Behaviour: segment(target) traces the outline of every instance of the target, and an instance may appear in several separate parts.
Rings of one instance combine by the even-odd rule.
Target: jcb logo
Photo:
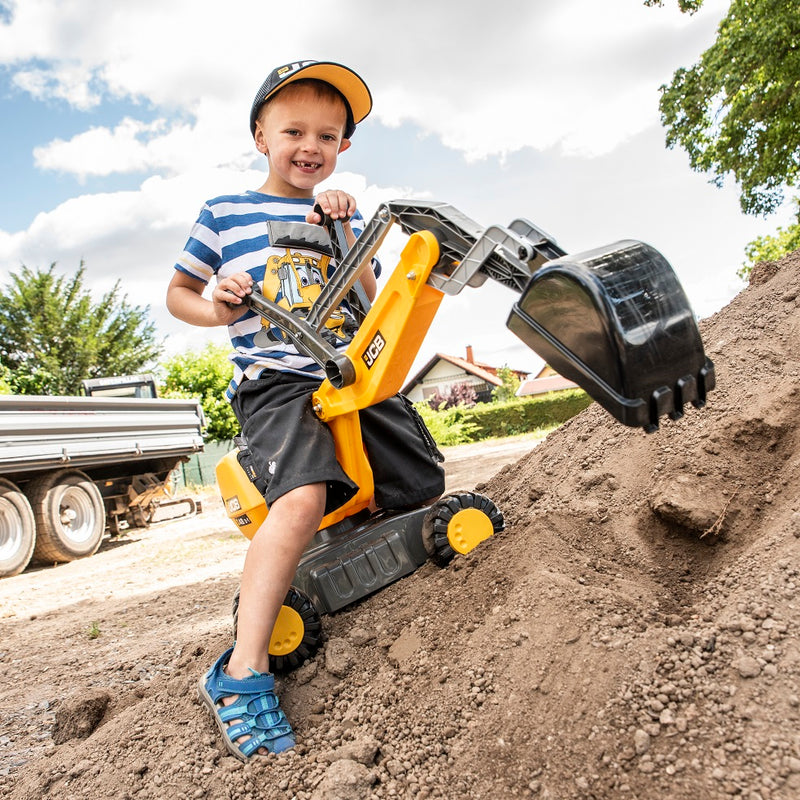
[[[367,368],[369,369],[373,366],[386,344],[385,340],[379,331],[378,331],[362,355],[362,358]]]

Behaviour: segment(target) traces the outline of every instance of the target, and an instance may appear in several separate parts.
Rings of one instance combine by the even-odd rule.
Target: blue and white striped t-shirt
[[[175,268],[207,284],[214,275],[218,280],[240,271],[248,272],[266,297],[293,311],[302,313],[312,302],[336,266],[329,256],[319,251],[291,245],[275,245],[270,242],[268,223],[272,221],[303,223],[314,203],[313,199],[283,198],[246,190],[243,194],[223,195],[205,203]],[[324,377],[324,372],[313,360],[302,354],[275,329],[265,328],[256,312],[249,310],[227,329],[235,351],[230,357],[234,365],[234,375],[226,393],[228,400],[232,399],[243,377],[256,378],[266,369]],[[354,322],[348,310],[344,308],[327,323],[335,345],[345,347],[352,336]],[[363,219],[358,212],[351,222],[356,237],[363,231]]]

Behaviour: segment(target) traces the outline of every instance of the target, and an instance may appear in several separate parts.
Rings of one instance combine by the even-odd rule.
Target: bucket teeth
[[[631,240],[549,262],[534,274],[509,316],[507,326],[561,375],[575,382],[619,421],[651,432],[658,429],[660,416],[680,420],[688,403],[701,408],[715,383],[713,363],[706,358],[694,315],[684,292],[666,258],[649,245]]]

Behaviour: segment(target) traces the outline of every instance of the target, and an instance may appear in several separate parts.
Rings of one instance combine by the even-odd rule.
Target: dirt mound
[[[92,642],[70,634],[56,618],[39,620],[50,645],[23,642],[19,627],[4,629],[3,673],[19,687],[18,719],[30,725],[51,715],[50,738],[22,769],[11,770],[1,787],[12,798],[325,798],[719,798],[738,795],[753,800],[788,800],[800,795],[800,433],[800,256],[798,252],[782,261],[757,267],[750,286],[702,327],[707,353],[716,364],[718,384],[707,407],[650,435],[620,427],[594,405],[482,487],[506,513],[507,531],[441,571],[431,565],[354,607],[325,619],[328,642],[315,659],[279,682],[286,709],[300,737],[296,751],[243,765],[223,753],[211,721],[196,701],[196,677],[229,642],[229,602],[238,574],[171,588],[147,599],[149,629],[127,640],[122,635]],[[105,625],[120,624],[131,602],[108,601]]]

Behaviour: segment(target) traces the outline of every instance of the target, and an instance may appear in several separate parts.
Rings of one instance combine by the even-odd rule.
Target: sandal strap
[[[219,659],[209,672],[206,685],[208,690],[215,702],[220,698],[232,695],[260,695],[266,693],[274,692],[274,676],[269,673],[256,674],[243,679],[233,679],[223,671],[223,664],[227,663],[227,659],[221,663]]]
[[[263,746],[273,752],[279,746],[279,751],[294,744],[294,733],[280,706],[279,700],[274,691],[274,675],[258,673],[243,679],[233,679],[223,671],[233,651],[233,647],[223,654],[206,674],[205,689],[216,706],[215,712],[220,722],[224,723],[224,732],[229,741],[247,758]],[[220,704],[221,699],[236,694],[237,700],[226,707]],[[250,737],[239,744],[238,739]]]

